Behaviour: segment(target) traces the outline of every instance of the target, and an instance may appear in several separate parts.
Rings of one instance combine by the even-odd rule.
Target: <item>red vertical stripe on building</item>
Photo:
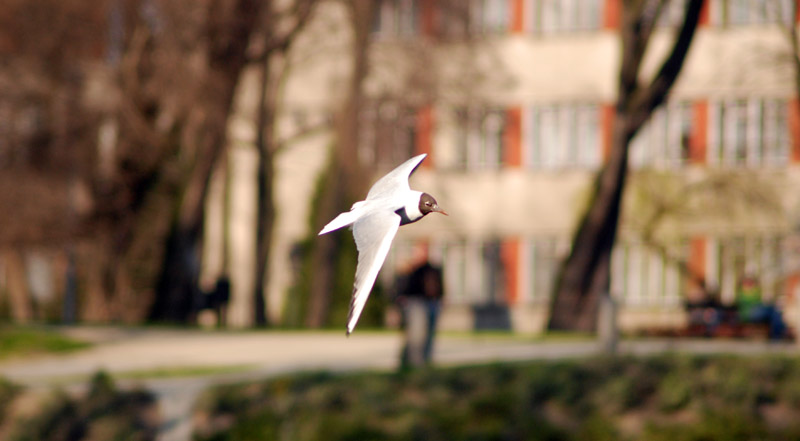
[[[613,105],[607,104],[601,107],[601,113],[600,117],[601,125],[601,152],[604,163],[609,156],[613,134],[613,130],[615,115],[615,110]]]
[[[800,101],[796,98],[795,98],[788,101],[788,110],[787,108],[790,141],[791,149],[791,161],[795,163],[800,163]]]
[[[505,165],[511,167],[520,167],[522,164],[522,112],[520,107],[515,107],[507,110],[507,119],[505,127],[504,138],[503,160]]]
[[[699,101],[694,103],[693,107],[692,124],[692,131],[690,135],[688,158],[690,163],[695,164],[702,164],[706,163],[707,154],[708,124],[708,101]]]
[[[785,287],[785,298],[790,302],[796,302],[800,301],[796,296],[797,289],[800,284],[800,274],[795,273],[788,276],[786,280]]]
[[[436,29],[436,16],[437,2],[433,0],[421,2],[420,15],[421,31],[424,36],[431,37],[435,35]]]
[[[700,26],[708,26],[710,23],[710,1],[705,1],[700,13],[698,25]]]
[[[620,0],[605,0],[605,4],[603,20],[603,29],[618,29],[621,17],[621,7]]]
[[[699,300],[699,297],[702,293],[702,288],[698,285],[697,280],[705,280],[706,276],[705,272],[706,264],[706,239],[695,237],[690,240],[689,258],[688,265],[689,272],[688,289],[687,289],[689,300]]]
[[[800,7],[797,7],[795,8],[796,12],[796,21],[799,22],[800,22]]]
[[[510,0],[510,31],[513,33],[520,33],[524,32],[524,0]]]
[[[508,305],[513,305],[517,303],[519,295],[519,277],[520,243],[518,238],[514,238],[506,240],[502,243],[501,248],[502,260],[504,265],[506,294],[506,300]]]
[[[417,117],[416,151],[415,155],[425,153],[429,155],[421,165],[426,168],[433,167],[435,159],[432,154],[433,111],[431,105],[425,106],[418,110]]]

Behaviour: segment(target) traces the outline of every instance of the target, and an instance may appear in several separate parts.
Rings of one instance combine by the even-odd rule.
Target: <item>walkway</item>
[[[340,371],[359,369],[390,370],[396,368],[401,344],[400,334],[357,332],[347,339],[341,332],[211,332],[187,330],[96,328],[72,328],[63,331],[68,334],[98,343],[89,349],[70,354],[0,362],[0,376],[31,387],[48,387],[53,384],[82,385],[90,375],[101,369],[121,376],[120,384],[124,386],[139,384],[153,391],[158,397],[164,422],[159,439],[163,441],[184,441],[191,438],[191,407],[198,395],[211,385],[259,378],[303,370],[322,369]],[[581,357],[600,353],[600,347],[593,341],[536,341],[518,337],[444,336],[437,340],[435,360],[438,365],[452,365],[501,361]],[[638,340],[621,342],[621,353],[644,354],[666,352],[762,354],[771,353],[795,353],[797,348],[792,344],[773,344],[756,341],[690,340]],[[192,375],[191,370],[203,369],[207,375]],[[132,376],[144,378],[137,380],[124,380]]]

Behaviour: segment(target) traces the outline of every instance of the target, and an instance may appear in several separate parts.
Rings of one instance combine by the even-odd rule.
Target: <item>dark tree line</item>
[[[8,61],[0,64],[2,108],[14,123],[35,125],[28,131],[6,126],[8,135],[0,151],[4,195],[0,201],[7,214],[2,242],[10,263],[18,261],[24,247],[53,246],[57,240],[74,250],[84,290],[82,318],[90,320],[151,320],[185,321],[193,309],[199,269],[198,246],[203,228],[204,204],[212,171],[224,157],[229,118],[244,69],[255,64],[265,65],[277,54],[284,53],[309,18],[315,1],[301,0],[291,3],[256,0],[147,1],[129,0],[27,2],[14,0],[5,3],[0,16],[0,49]],[[260,151],[269,152],[274,102],[263,101],[264,115],[259,121],[266,133],[259,138]],[[268,155],[261,154],[264,181],[269,180],[272,166]],[[267,201],[259,206],[271,212],[269,183],[260,188]],[[268,244],[268,229],[260,228],[259,242]],[[23,277],[18,264],[11,277]],[[12,216],[14,206],[24,207],[23,212]],[[20,287],[19,302],[26,302]],[[275,81],[265,75],[264,82]]]

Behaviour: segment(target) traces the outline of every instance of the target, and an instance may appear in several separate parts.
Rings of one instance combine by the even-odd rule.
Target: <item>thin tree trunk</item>
[[[9,303],[12,321],[16,323],[29,323],[33,318],[33,307],[28,287],[24,264],[20,250],[13,249],[5,252],[6,273],[8,288]]]
[[[326,174],[326,183],[322,190],[317,218],[314,225],[320,228],[340,212],[349,210],[351,204],[365,196],[365,177],[358,161],[358,150],[360,126],[359,115],[363,101],[362,85],[368,73],[368,53],[372,12],[372,0],[354,0],[348,4],[353,33],[352,60],[352,68],[347,101],[337,117],[337,144]],[[314,273],[310,288],[306,325],[313,328],[324,326],[327,322],[334,293],[335,261],[340,245],[341,233],[334,233],[317,237],[312,252],[312,265]],[[349,293],[336,293],[349,296]]]
[[[286,61],[284,51],[278,49],[264,58],[257,116],[258,131],[257,142],[259,162],[258,167],[257,216],[258,221],[257,231],[256,271],[254,283],[254,319],[257,326],[266,326],[269,320],[267,300],[265,294],[265,285],[267,280],[269,257],[272,244],[272,237],[275,218],[275,206],[273,190],[274,179],[275,131],[276,106],[279,99],[281,84],[281,80]]]

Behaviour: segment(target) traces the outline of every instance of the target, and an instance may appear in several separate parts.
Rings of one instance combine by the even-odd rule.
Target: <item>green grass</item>
[[[144,379],[167,378],[200,377],[205,376],[229,374],[245,372],[255,369],[254,365],[233,365],[229,366],[188,366],[168,367],[119,372],[113,375],[115,379]]]
[[[54,331],[39,328],[29,327],[0,327],[0,360],[11,358],[51,353],[64,353],[86,348],[90,346],[89,343],[66,337]]]
[[[135,380],[158,379],[181,378],[198,377],[239,373],[251,371],[257,366],[249,365],[232,365],[230,366],[179,366],[123,371],[106,374],[116,380]],[[71,375],[57,376],[48,378],[46,383],[50,386],[57,387],[89,381],[93,375],[87,374],[75,374]]]
[[[755,357],[665,355],[640,358],[629,357],[513,363],[415,371],[407,374],[367,373],[337,375],[325,372],[287,376],[266,381],[216,387],[203,396],[197,407],[196,441],[272,440],[483,440],[669,440],[686,441],[721,440],[800,439],[800,421],[786,416],[800,414],[800,358],[765,356]]]

